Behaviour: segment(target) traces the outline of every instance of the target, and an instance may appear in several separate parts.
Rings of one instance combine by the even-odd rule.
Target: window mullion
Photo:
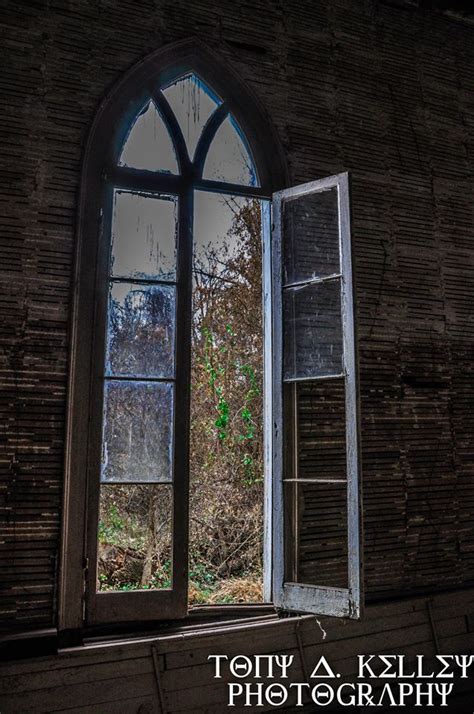
[[[177,280],[175,383],[174,439],[174,507],[173,530],[173,585],[179,605],[179,613],[184,615],[187,610],[188,559],[189,466],[190,398],[191,362],[192,297],[193,211],[193,188],[191,182],[179,196],[178,225]]]

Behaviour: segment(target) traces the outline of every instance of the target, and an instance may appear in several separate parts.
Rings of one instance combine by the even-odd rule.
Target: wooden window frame
[[[178,279],[180,283],[177,311],[177,359],[174,434],[180,434],[180,448],[176,450],[175,471],[175,512],[187,524],[189,414],[190,328],[193,192],[200,190],[271,200],[272,194],[288,184],[287,168],[282,149],[270,119],[258,100],[241,81],[238,75],[201,42],[187,40],[166,47],[145,58],[124,75],[102,102],[95,117],[85,148],[80,188],[72,314],[70,329],[71,338],[59,598],[59,629],[64,632],[97,625],[104,621],[129,622],[183,617],[187,610],[187,557],[173,559],[173,590],[102,593],[94,599],[95,585],[97,528],[87,524],[98,523],[98,487],[97,461],[101,439],[101,398],[96,387],[102,379],[106,308],[106,273],[108,264],[113,189],[128,189],[178,195]],[[180,176],[173,176],[118,166],[119,154],[131,122],[150,98],[154,100],[175,140]],[[193,162],[189,161],[181,131],[163,95],[157,90],[192,72],[203,79],[225,100],[206,127],[197,147]],[[260,187],[250,187],[202,179],[202,172],[209,144],[228,112],[234,116],[244,134],[258,174]],[[183,523],[174,552],[187,555],[187,525]],[[86,619],[86,597],[89,606]]]
[[[279,191],[274,195],[272,207],[273,218],[272,253],[266,256],[266,292],[269,305],[267,331],[267,371],[273,373],[268,378],[267,390],[269,402],[267,406],[268,420],[266,427],[271,435],[268,446],[273,482],[271,510],[273,521],[268,527],[272,532],[267,559],[273,563],[273,574],[266,579],[267,598],[271,591],[273,601],[278,608],[339,617],[360,618],[362,605],[362,532],[359,401],[358,390],[358,364],[353,271],[349,174],[345,172]],[[345,387],[345,407],[347,494],[348,588],[320,586],[285,581],[284,504],[283,492],[284,472],[284,450],[287,445],[287,430],[283,406],[283,351],[282,278],[283,258],[282,253],[283,231],[281,218],[284,202],[335,188],[338,193],[338,211],[340,272],[320,278],[304,280],[301,284],[320,283],[330,280],[340,280],[343,353],[342,374],[313,378],[325,380],[344,377]]]

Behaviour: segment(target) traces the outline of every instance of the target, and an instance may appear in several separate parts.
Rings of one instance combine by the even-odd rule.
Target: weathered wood
[[[118,705],[122,714],[161,714],[158,704],[155,698],[151,697],[144,697],[140,696],[133,698],[121,699],[119,705],[116,702],[102,702],[99,704],[89,704],[85,706],[72,707],[65,710],[64,708],[50,713],[53,714],[66,711],[70,714],[116,714]]]
[[[314,666],[323,654],[344,681],[352,681],[357,673],[357,654],[406,654],[408,667],[414,664],[416,655],[426,655],[425,668],[439,667],[434,658],[435,648],[429,622],[426,597],[367,607],[363,621],[324,619],[320,623],[326,632],[325,638],[314,617],[292,618],[279,622],[245,623],[230,627],[224,623],[207,632],[165,635],[155,640],[151,637],[138,642],[100,643],[62,653],[53,657],[45,657],[3,665],[0,671],[2,710],[7,714],[19,712],[84,711],[134,711],[144,702],[159,712],[158,700],[151,646],[156,647],[166,712],[222,712],[227,705],[226,682],[233,681],[224,666],[222,679],[214,680],[214,665],[207,660],[210,653],[227,655],[284,654],[295,656],[289,681],[304,681],[304,670],[296,636],[297,622],[308,668]],[[448,601],[458,610],[458,619],[471,608],[474,590],[435,596],[430,603],[442,622],[448,623],[452,618],[441,615]],[[441,638],[457,652],[467,652],[473,645],[473,632],[459,635],[464,639],[458,640],[453,629],[453,638]],[[472,680],[456,680],[452,702],[464,694],[472,696]],[[383,681],[373,681],[375,687],[382,687]]]
[[[272,237],[273,265],[273,395],[273,541],[274,573],[273,593],[276,606],[286,610],[358,618],[361,611],[361,504],[358,375],[352,268],[351,212],[348,173],[342,173],[280,191],[273,196],[274,233]],[[295,369],[287,375],[280,354],[289,350],[282,336],[288,332],[284,304],[288,291],[328,284],[338,286],[338,297],[333,318],[339,329],[326,324],[328,356],[337,351],[341,365],[333,368],[326,366],[322,374],[315,373],[316,381],[310,384],[317,393],[314,399],[324,413],[324,427],[313,420],[313,408],[310,400],[309,433],[305,427],[303,395],[310,375]],[[309,208],[294,209],[288,226],[284,213],[300,201],[329,194],[335,191],[336,215],[331,217],[330,203],[314,210],[316,215],[308,217]],[[295,327],[306,315],[324,315],[325,303],[315,305],[310,301],[293,308]],[[324,477],[333,477],[334,453],[339,445],[342,456],[336,464],[336,476],[342,481],[343,487],[324,485]],[[292,381],[293,401],[286,409],[281,398],[283,383]],[[313,246],[322,230],[323,244],[317,257]],[[297,251],[298,270],[290,269],[292,252]],[[329,404],[321,401],[325,390],[330,394]],[[323,429],[327,432],[325,445],[320,443]],[[332,232],[326,225],[332,218],[335,222]],[[289,464],[287,453],[293,450],[293,463]],[[293,483],[291,494],[282,484]],[[337,395],[342,391],[342,397],[337,405]],[[338,442],[342,430],[342,449]],[[312,330],[307,326],[304,335]]]
[[[109,669],[109,676],[100,682],[100,686],[92,686],[89,682],[74,684],[68,684],[67,687],[47,688],[37,691],[27,700],[26,696],[20,691],[10,694],[5,702],[8,712],[29,713],[39,713],[55,711],[65,711],[69,708],[73,708],[79,702],[84,706],[97,707],[103,703],[114,703],[117,708],[123,699],[130,698],[130,695],[156,697],[156,686],[154,674],[139,674],[117,678],[113,677],[113,665]]]
[[[474,112],[473,31],[472,24],[383,2],[286,3],[283,14],[279,4],[258,0],[244,19],[241,4],[224,0],[214,13],[205,2],[143,3],[139,11],[128,2],[118,2],[105,13],[99,5],[72,0],[66,4],[11,3],[2,10],[2,90],[0,194],[1,204],[0,334],[3,349],[0,364],[2,434],[0,559],[2,567],[1,622],[10,631],[55,626],[57,619],[57,593],[68,352],[72,330],[68,328],[80,168],[87,132],[105,91],[132,65],[150,51],[182,37],[199,36],[223,55],[258,95],[271,116],[291,166],[291,184],[349,169],[353,176],[353,215],[360,358],[365,528],[365,587],[369,599],[467,586],[474,574],[473,323],[474,277],[472,179]],[[81,558],[67,572],[73,597],[82,587]],[[461,605],[448,599],[433,615],[458,617]],[[80,508],[64,527],[73,533],[84,516]],[[80,599],[75,618],[70,610],[73,626],[81,621]],[[72,396],[75,404],[88,395],[80,390]]]

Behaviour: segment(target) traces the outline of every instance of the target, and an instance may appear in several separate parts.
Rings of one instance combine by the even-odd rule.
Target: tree
[[[263,336],[262,332],[261,233],[260,205],[257,200],[224,199],[226,207],[233,212],[232,225],[222,246],[217,249],[211,244],[194,257],[194,281],[191,450],[191,567],[201,562],[218,578],[229,576],[259,576],[261,572],[263,483],[262,388],[262,364]]]

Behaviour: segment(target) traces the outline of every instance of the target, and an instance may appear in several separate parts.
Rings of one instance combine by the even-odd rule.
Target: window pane
[[[198,78],[193,74],[181,78],[167,88],[163,92],[175,115],[185,139],[189,156],[192,160],[200,136],[206,123],[216,108],[221,104],[221,100]]]
[[[107,374],[119,376],[126,375],[156,377],[174,377],[175,302],[175,286],[141,285],[126,283],[111,283],[109,300]]]
[[[98,578],[97,589],[102,592],[113,591],[127,591],[139,589],[170,589],[172,585],[172,520],[173,498],[172,487],[165,485],[136,485],[102,484],[100,490],[100,501],[98,557]]]
[[[174,280],[176,275],[176,230],[177,200],[169,197],[154,196],[117,190],[114,194],[114,210],[113,214],[111,271],[114,277],[129,277],[149,279]]]
[[[203,178],[207,179],[251,186],[258,185],[257,175],[253,162],[245,145],[239,128],[234,119],[228,116],[219,128],[210,147],[204,167]]]
[[[299,483],[286,483],[284,492],[286,529],[285,538],[287,555],[285,581],[329,587],[348,588],[348,549],[347,488],[346,484],[308,483]]]
[[[284,359],[284,379],[306,378],[335,375],[342,373],[342,336],[340,280],[336,279],[326,282],[311,284],[302,287],[288,288],[283,291]]]
[[[140,381],[111,381],[105,382],[104,432],[103,436],[101,480],[107,482],[172,482],[172,438],[173,388],[171,384]]]
[[[305,479],[340,479],[345,480],[347,476],[346,459],[345,391],[345,379],[306,381],[285,385],[285,400],[296,413],[296,419],[290,421],[295,425],[296,453],[296,461],[285,469],[287,477]]]
[[[286,200],[283,204],[283,217],[284,283],[299,282],[317,277],[325,276],[340,272],[339,241],[338,191],[336,187],[329,190],[306,195],[290,200]]]
[[[150,101],[144,108],[135,121],[125,141],[119,164],[129,167],[175,174],[179,173],[176,155],[172,141],[164,122],[153,102]]]

